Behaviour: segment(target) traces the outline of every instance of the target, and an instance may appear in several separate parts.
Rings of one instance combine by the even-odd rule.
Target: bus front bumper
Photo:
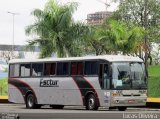
[[[111,106],[145,106],[147,101],[147,97],[112,97],[111,104]]]

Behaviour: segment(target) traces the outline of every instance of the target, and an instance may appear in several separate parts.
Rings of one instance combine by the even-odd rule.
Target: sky
[[[0,44],[13,44],[13,15],[8,13],[9,12],[18,13],[14,18],[14,44],[19,45],[23,45],[27,44],[27,40],[31,40],[32,38],[32,36],[26,36],[25,34],[25,30],[26,26],[30,25],[30,24],[34,23],[34,17],[29,14],[36,8],[43,9],[47,0],[0,0]],[[75,20],[76,21],[80,21],[85,22],[87,18],[87,14],[92,13],[99,11],[105,11],[106,9],[106,7],[104,3],[102,3],[107,1],[105,0],[59,0],[57,1],[63,4],[64,4],[68,2],[78,2],[79,5],[77,11],[74,13],[73,17]],[[110,0],[106,0],[109,1],[106,3],[111,3],[111,6],[106,10],[111,11],[112,11],[116,9],[117,4],[113,3],[110,2]]]

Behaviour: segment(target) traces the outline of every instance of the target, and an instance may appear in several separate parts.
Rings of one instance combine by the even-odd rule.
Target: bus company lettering
[[[58,84],[58,80],[46,79],[40,79],[40,87],[59,87]]]

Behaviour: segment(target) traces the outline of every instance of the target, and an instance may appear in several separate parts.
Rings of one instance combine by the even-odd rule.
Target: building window
[[[97,75],[98,73],[98,65],[96,61],[86,61],[85,64],[85,75]]]
[[[20,73],[21,71],[20,76],[25,77],[26,77],[30,76],[30,72],[31,66],[30,64],[21,64],[20,67]]]
[[[11,64],[9,67],[9,72],[10,70],[9,76],[12,77],[19,77],[19,69],[20,65],[18,64]]]
[[[32,64],[32,76],[42,76],[43,74],[43,64],[41,63],[34,63],[36,64]]]
[[[57,63],[57,75],[69,75],[69,63],[67,62],[63,63]]]
[[[56,63],[45,63],[44,74],[46,76],[51,76],[55,75],[55,73]]]

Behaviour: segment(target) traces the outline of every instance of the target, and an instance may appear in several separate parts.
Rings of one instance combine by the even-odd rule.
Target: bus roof
[[[121,62],[119,61],[126,62],[143,62],[143,60],[138,57],[129,56],[119,55],[104,55],[100,56],[91,56],[79,57],[75,57],[59,58],[52,58],[36,59],[13,59],[8,62],[11,63],[20,63],[35,62],[43,62],[58,61],[74,61],[89,60],[94,60],[98,59],[105,60],[111,62]]]

